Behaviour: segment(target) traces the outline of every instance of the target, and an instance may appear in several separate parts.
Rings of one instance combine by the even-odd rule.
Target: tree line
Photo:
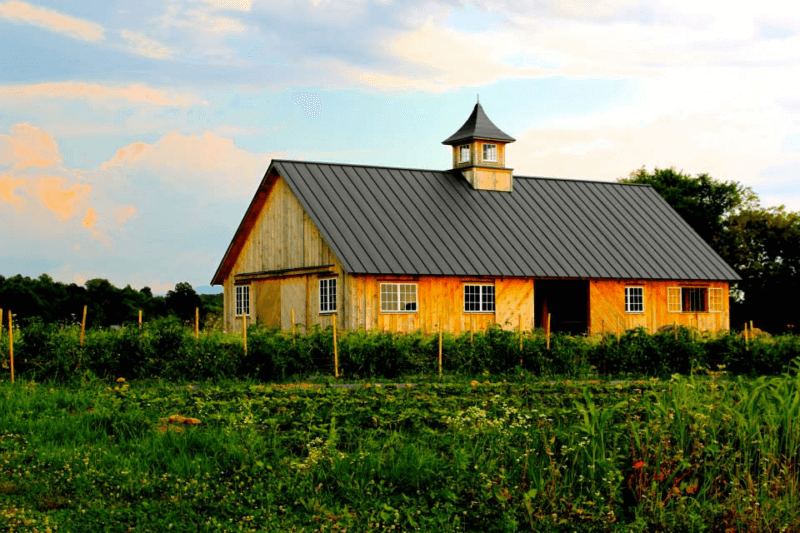
[[[786,210],[784,206],[764,207],[753,190],[737,182],[716,180],[706,174],[688,175],[671,168],[657,169],[650,173],[643,168],[618,181],[652,185],[657,191],[709,245],[741,276],[742,280],[731,285],[731,328],[736,329],[746,321],[753,320],[755,326],[771,333],[790,332],[800,327],[800,222],[800,213]]]
[[[70,324],[79,323],[82,318],[83,307],[87,305],[87,327],[106,327],[138,322],[138,314],[141,309],[145,321],[173,316],[185,321],[194,321],[196,307],[200,309],[201,323],[222,315],[222,294],[200,296],[188,282],[180,282],[164,296],[154,295],[148,286],[136,291],[129,284],[120,290],[105,279],[90,279],[84,285],[70,284],[55,281],[46,273],[36,278],[25,277],[18,275],[7,278],[0,276],[0,307],[13,312],[19,320],[39,319],[44,322]]]

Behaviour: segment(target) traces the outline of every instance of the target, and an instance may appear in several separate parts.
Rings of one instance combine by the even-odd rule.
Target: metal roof
[[[458,172],[275,160],[271,167],[283,177],[348,273],[433,275],[696,280],[736,280],[741,279],[651,186],[548,178],[514,177],[513,192],[474,190]]]
[[[442,142],[442,144],[451,145],[461,142],[476,139],[494,140],[514,143],[515,139],[505,133],[496,126],[491,121],[485,113],[480,103],[476,103],[475,107],[467,120],[458,131]]]

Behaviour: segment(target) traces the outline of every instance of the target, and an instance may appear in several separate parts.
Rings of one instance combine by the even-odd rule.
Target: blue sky
[[[739,8],[723,2],[602,0],[597,2],[480,0],[466,2],[369,0],[182,0],[126,2],[0,0],[0,226],[0,276],[49,274],[59,281],[82,283],[94,277],[164,292],[180,281],[207,286],[270,160],[275,157],[439,169],[448,167],[451,155],[441,141],[458,129],[470,113],[477,95],[493,122],[518,140],[508,148],[507,162],[517,174],[612,181],[640,167],[668,167],[752,186],[765,205],[781,205],[800,212],[800,90],[800,8],[770,0]]]

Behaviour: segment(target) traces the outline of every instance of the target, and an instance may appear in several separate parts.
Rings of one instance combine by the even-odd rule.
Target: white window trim
[[[319,306],[320,314],[327,314],[336,313],[338,308],[338,285],[336,276],[329,278],[319,278]],[[328,285],[328,291],[330,291],[330,285],[332,281],[334,292],[333,305],[333,309],[323,309],[323,303],[325,300],[328,304],[330,299],[323,299],[323,284]]]
[[[625,312],[629,314],[645,314],[645,290],[644,286],[636,285],[625,286]],[[641,304],[641,310],[634,311],[629,309],[629,289],[641,289],[641,295],[642,299]]]
[[[482,143],[482,160],[486,162],[498,162],[498,145],[493,143]],[[486,155],[488,147],[494,147],[494,158],[487,158]]]
[[[379,299],[378,303],[379,307],[379,312],[384,314],[395,313],[393,314],[402,313],[418,313],[420,305],[419,304],[419,296],[418,285],[417,283],[397,282],[381,282],[379,285]],[[382,296],[384,292],[383,289],[384,286],[395,286],[396,288],[397,306],[399,307],[401,302],[400,293],[400,285],[409,285],[414,287],[414,297],[415,309],[411,310],[404,309],[388,310],[384,310]]]
[[[493,298],[494,310],[484,310],[484,295],[481,289],[478,294],[479,298],[479,303],[480,310],[475,311],[466,309],[466,287],[478,287],[489,286],[494,288],[496,285],[489,283],[465,283],[462,290],[463,304],[462,308],[464,313],[475,314],[492,314],[496,313],[496,290],[494,291]]]
[[[470,162],[471,158],[471,148],[469,144],[460,145],[458,149],[458,162],[463,163]],[[464,158],[464,152],[466,152],[466,158]]]
[[[235,285],[234,298],[234,316],[239,317],[244,316],[242,315],[250,316],[251,312],[250,297],[250,285]],[[246,312],[239,312],[244,310],[244,303],[245,299],[247,304],[246,308]],[[240,293],[241,295],[242,305],[240,305]]]

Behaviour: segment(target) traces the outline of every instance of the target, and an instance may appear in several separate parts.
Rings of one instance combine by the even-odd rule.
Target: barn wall
[[[284,180],[278,177],[274,177],[264,204],[250,230],[229,275],[224,282],[224,302],[225,328],[230,331],[241,331],[241,317],[235,317],[235,289],[234,276],[238,274],[333,265],[342,285],[341,265]],[[251,314],[249,320],[286,328],[290,327],[292,308],[295,312],[295,323],[309,326],[313,324],[330,324],[330,316],[319,316],[318,285],[316,274],[250,282]]]
[[[727,282],[693,282],[618,280],[590,280],[590,332],[597,335],[602,331],[613,332],[642,327],[651,332],[657,331],[660,327],[674,324],[695,327],[702,331],[719,331],[729,329],[729,320],[730,314],[728,292],[729,286]],[[679,312],[669,312],[667,306],[667,287],[691,287],[722,288],[722,312],[689,313]],[[640,286],[644,288],[644,313],[625,313],[625,286]]]
[[[404,332],[420,330],[424,332],[438,331],[440,319],[445,331],[459,333],[473,329],[482,330],[495,323],[507,329],[518,329],[521,319],[523,330],[530,330],[533,323],[533,282],[529,279],[499,278],[471,278],[424,276],[415,277],[405,276],[380,276],[354,275],[346,277],[346,298],[345,307],[347,321],[343,322],[348,329],[375,329]],[[380,286],[381,282],[417,283],[418,310],[414,312],[380,312]],[[495,284],[496,311],[491,313],[481,312],[467,313],[463,311],[463,288],[465,284]]]

